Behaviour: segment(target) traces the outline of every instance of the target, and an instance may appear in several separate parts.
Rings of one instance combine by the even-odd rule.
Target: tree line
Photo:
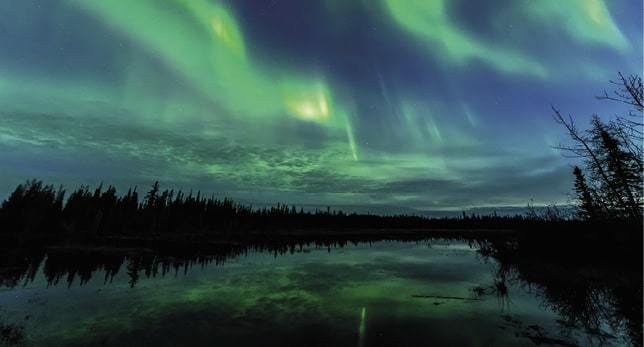
[[[62,186],[57,188],[37,180],[31,180],[18,186],[0,206],[0,234],[17,236],[26,235],[50,236],[55,237],[81,235],[146,235],[169,234],[200,234],[224,236],[238,235],[250,231],[269,231],[287,229],[375,229],[379,230],[392,229],[510,229],[543,223],[567,223],[565,217],[550,213],[506,216],[493,215],[468,215],[465,211],[461,217],[432,218],[416,215],[384,215],[348,213],[331,209],[307,211],[283,204],[265,208],[256,208],[235,202],[227,198],[221,199],[196,193],[160,189],[158,181],[141,197],[136,188],[129,189],[125,194],[119,195],[115,187],[100,185],[93,190],[84,185],[68,194]]]

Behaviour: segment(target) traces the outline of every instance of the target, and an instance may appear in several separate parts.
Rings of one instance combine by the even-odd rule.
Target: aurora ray
[[[345,1],[167,0],[58,0],[21,2],[0,0],[0,191],[5,195],[26,178],[39,178],[70,186],[108,181],[121,188],[160,180],[165,186],[200,189],[253,203],[281,202],[379,212],[450,211],[489,206],[523,206],[531,199],[538,204],[568,201],[570,169],[551,147],[562,134],[550,118],[550,105],[561,105],[580,115],[611,114],[621,111],[594,99],[617,71],[639,72],[643,58],[641,7],[627,0],[514,1],[412,0]]]

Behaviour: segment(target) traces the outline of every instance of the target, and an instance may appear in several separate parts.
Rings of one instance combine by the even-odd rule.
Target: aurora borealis
[[[277,202],[385,212],[463,209],[481,207],[524,206],[532,199],[537,204],[568,203],[572,186],[570,162],[551,147],[566,139],[551,117],[551,104],[579,117],[580,124],[595,112],[607,117],[622,111],[618,105],[595,100],[617,72],[642,73],[642,4],[625,0],[493,0],[477,1],[453,0],[42,0],[16,1],[0,0],[0,195],[6,196],[16,185],[31,177],[67,185],[112,183],[123,189],[135,185],[146,187],[157,179],[166,187],[202,190],[256,204]]]

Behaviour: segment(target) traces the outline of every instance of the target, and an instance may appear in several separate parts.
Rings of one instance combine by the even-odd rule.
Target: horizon
[[[459,211],[477,209],[525,209],[526,205],[570,204],[573,185],[571,161],[551,147],[566,141],[566,134],[552,119],[551,105],[573,115],[582,128],[593,113],[606,118],[625,112],[625,106],[594,99],[610,87],[618,72],[640,72],[643,55],[641,5],[626,1],[576,0],[555,6],[553,1],[519,2],[437,0],[431,4],[382,0],[370,3],[323,0],[304,5],[294,0],[251,1],[197,0],[191,2],[140,0],[134,5],[124,0],[54,0],[45,2],[0,2],[0,155],[0,198],[5,199],[18,184],[33,178],[72,189],[102,181],[121,190],[129,186],[147,187],[157,179],[165,189],[201,190],[241,202],[270,205],[278,202],[299,206],[349,206],[381,214],[396,211]]]
[[[184,190],[164,187],[160,182],[156,181],[159,185],[160,192],[169,191],[195,196],[199,196],[203,199],[213,199],[221,201],[229,199],[234,203],[256,210],[280,206],[294,207],[305,212],[322,212],[328,209],[332,212],[339,212],[349,214],[388,216],[404,216],[430,218],[458,218],[466,214],[472,216],[497,216],[501,217],[526,216],[531,208],[539,214],[553,207],[563,212],[562,217],[572,216],[578,207],[572,203],[556,205],[558,204],[536,205],[531,201],[522,206],[482,206],[463,209],[427,210],[420,210],[409,207],[378,205],[363,206],[359,205],[331,205],[287,203],[278,201],[272,202],[245,200],[240,200],[230,196],[190,189]],[[152,186],[148,187],[130,186],[125,189],[104,182],[94,185],[83,185],[75,187],[66,187],[61,184],[57,185],[50,182],[45,182],[34,179],[20,183],[22,187],[29,186],[31,182],[39,182],[45,187],[52,187],[56,192],[63,191],[63,204],[66,204],[71,194],[81,189],[85,189],[91,192],[100,188],[103,193],[110,188],[114,188],[117,197],[124,197],[130,191],[136,192],[139,196],[139,203],[144,204],[145,196]],[[4,196],[0,196],[0,202],[7,201],[11,194],[9,193]]]

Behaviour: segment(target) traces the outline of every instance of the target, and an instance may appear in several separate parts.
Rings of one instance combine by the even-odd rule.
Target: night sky
[[[622,111],[619,105],[594,99],[619,72],[642,73],[642,4],[631,0],[75,0],[0,0],[0,198],[30,177],[72,187],[103,182],[125,189],[138,184],[140,191],[158,179],[165,188],[197,189],[255,204],[278,202],[384,212],[464,209],[482,207],[524,206],[532,199],[535,204],[569,203],[572,186],[570,161],[551,148],[567,138],[551,118],[551,104],[576,115],[582,125],[594,112],[609,117]]]

